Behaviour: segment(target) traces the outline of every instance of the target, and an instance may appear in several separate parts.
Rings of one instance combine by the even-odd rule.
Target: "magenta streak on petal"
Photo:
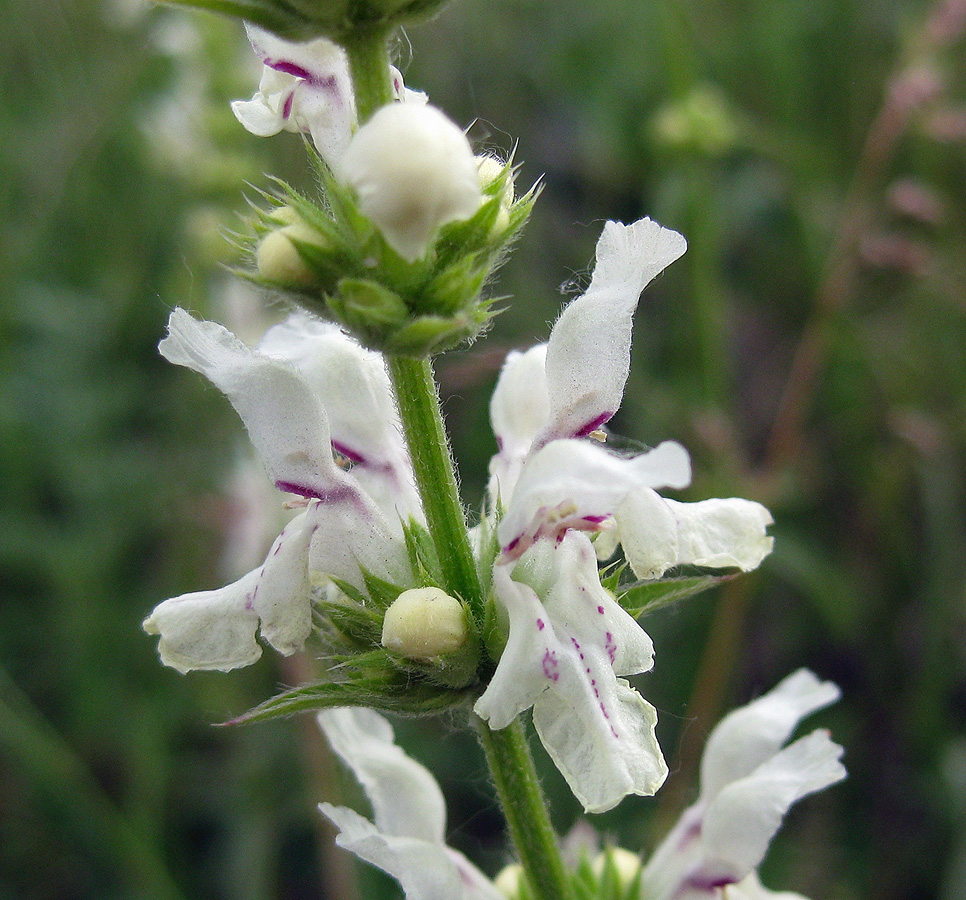
[[[613,411],[603,413],[594,419],[584,425],[575,432],[574,437],[583,437],[598,429],[602,425],[611,419],[615,415]]]
[[[595,526],[601,524],[611,517],[607,515],[587,515],[582,517],[582,521],[587,524]]]
[[[606,632],[605,637],[605,649],[607,650],[612,666],[616,657],[616,644],[611,632]]]
[[[361,455],[340,442],[335,441],[331,441],[332,448],[339,454],[344,457],[350,462],[354,464],[366,465],[366,459]]]
[[[321,491],[312,487],[285,481],[276,481],[275,485],[277,489],[283,492],[296,494],[311,499],[317,500],[323,503],[331,503],[340,502],[355,494],[353,489],[346,486],[339,487],[329,491]]]
[[[597,611],[600,615],[604,615],[605,611],[604,607],[602,605],[598,605],[597,607]]]
[[[290,118],[292,110],[294,98],[294,91],[289,93],[284,102],[282,110],[282,118],[286,120]]]
[[[284,60],[278,60],[267,57],[263,59],[264,65],[275,70],[303,80],[310,83],[314,82],[314,77],[310,71],[292,62]]]
[[[736,879],[732,876],[722,875],[713,876],[698,870],[685,878],[674,892],[673,897],[677,897],[695,891],[707,892],[711,894],[720,888],[736,883]]]
[[[546,650],[542,663],[544,676],[556,683],[559,679],[558,662],[555,651]]]
[[[537,619],[536,622],[538,629],[542,631],[545,627],[545,622],[541,619]]]

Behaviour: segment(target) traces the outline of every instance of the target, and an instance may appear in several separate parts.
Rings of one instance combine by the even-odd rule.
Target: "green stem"
[[[484,596],[468,534],[467,524],[459,493],[457,477],[442,416],[437,388],[429,358],[388,356],[387,363],[423,509],[448,591],[466,602],[480,624],[484,618]],[[569,900],[570,892],[556,838],[520,719],[501,731],[492,731],[480,718],[475,720],[509,829],[535,900]],[[392,101],[386,30],[355,32],[343,44],[348,56],[360,125],[380,107]]]
[[[571,894],[562,859],[522,724],[519,718],[504,729],[494,732],[481,720],[477,718],[477,728],[511,835],[533,896],[539,900],[567,900]]]
[[[388,45],[389,28],[380,27],[369,29],[356,29],[341,42],[348,58],[350,73],[353,84],[358,121],[360,125],[365,123],[378,108],[392,102],[393,98]]]
[[[468,541],[467,525],[459,494],[455,470],[440,409],[438,394],[430,361],[424,358],[389,356],[388,366],[426,519],[449,591],[467,602],[478,622],[483,622],[483,595],[472,550]]]

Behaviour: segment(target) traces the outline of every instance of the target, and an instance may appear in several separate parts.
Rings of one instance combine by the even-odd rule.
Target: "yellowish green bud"
[[[638,876],[642,867],[642,860],[639,855],[620,847],[610,847],[597,855],[593,862],[592,867],[594,873],[599,879],[603,874],[606,867],[610,865],[618,880],[618,886],[622,889],[628,888]]]
[[[283,226],[270,232],[259,242],[256,251],[256,265],[258,274],[268,281],[285,285],[308,286],[316,282],[316,275],[306,263],[295,243],[311,244],[324,247],[322,236],[302,220],[293,208],[285,206],[273,212],[273,218]]]
[[[492,234],[496,235],[506,231],[510,222],[509,212],[515,198],[515,192],[512,172],[507,172],[500,191],[500,203],[499,212],[492,229]],[[484,193],[488,193],[488,189],[498,181],[506,168],[506,164],[497,158],[489,155],[481,155],[476,157],[479,176],[480,188]]]
[[[522,866],[519,864],[512,864],[503,868],[496,877],[494,884],[498,891],[508,900],[519,900],[521,895],[524,875]]]
[[[438,588],[424,587],[404,591],[390,606],[386,612],[383,623],[382,644],[389,651],[407,659],[429,663],[460,650],[466,642],[469,634],[465,610],[459,601]]]

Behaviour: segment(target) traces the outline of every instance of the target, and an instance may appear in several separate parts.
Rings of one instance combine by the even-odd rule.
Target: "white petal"
[[[286,526],[274,543],[259,573],[259,579],[251,594],[250,603],[260,619],[262,636],[276,649],[285,655],[290,655],[302,648],[311,631],[311,610],[308,562],[308,547],[314,531],[312,518],[304,512]]]
[[[266,67],[258,93],[250,102],[237,102],[231,106],[237,118],[251,132],[264,137],[283,130],[310,132],[318,152],[333,167],[343,154],[350,140],[356,116],[347,59],[343,50],[334,43],[323,38],[305,42],[289,42],[251,24],[245,24],[254,50]],[[287,83],[272,79],[268,72],[289,80]]]
[[[231,110],[241,125],[248,131],[258,137],[271,137],[286,128],[286,121],[281,111],[283,104],[273,103],[264,94],[256,93],[251,100],[240,100],[231,102]]]
[[[830,682],[822,682],[809,670],[801,669],[786,678],[762,697],[728,714],[715,728],[709,736],[701,763],[701,799],[706,802],[711,799],[726,785],[749,774],[778,751],[804,717],[835,702],[841,694],[838,687]]]
[[[738,498],[709,500],[692,503],[683,503],[662,498],[652,490],[643,489],[631,493],[617,509],[616,518],[622,544],[628,561],[637,577],[644,579],[658,578],[673,566],[687,564],[711,568],[738,568],[746,572],[756,568],[772,549],[773,539],[766,534],[766,527],[774,521],[767,509],[758,503]]]
[[[407,900],[460,900],[464,895],[460,872],[442,843],[433,843],[415,838],[382,834],[367,820],[350,809],[323,803],[319,808],[341,831],[335,843],[381,869],[399,881]]]
[[[553,579],[544,606],[558,634],[564,632],[584,648],[595,647],[601,655],[601,663],[607,662],[617,675],[635,675],[650,671],[654,662],[653,643],[642,627],[624,610],[601,584],[595,552],[589,539],[581,533],[570,533],[557,545],[545,544],[530,553],[544,566],[553,565]]]
[[[475,713],[486,721],[492,729],[499,730],[508,726],[518,714],[529,708],[544,691],[549,690],[559,675],[557,669],[559,655],[565,648],[556,635],[542,604],[533,589],[511,579],[511,566],[495,565],[494,570],[494,590],[498,601],[509,615],[509,630],[508,639],[493,677],[474,707]]]
[[[533,704],[535,727],[550,755],[588,811],[599,812],[614,807],[627,793],[653,794],[668,774],[654,732],[656,713],[631,687],[617,679],[615,672],[636,673],[651,668],[654,652],[649,638],[600,585],[594,552],[586,536],[569,534],[558,547],[539,547],[515,569],[499,564],[494,567],[494,591],[509,617],[509,637],[492,680],[474,710],[495,729],[507,726],[515,716]],[[547,601],[542,604],[533,586],[549,581]]]
[[[429,105],[395,103],[382,107],[356,132],[338,166],[340,177],[357,191],[361,211],[376,224],[391,247],[405,259],[412,262],[424,255],[439,227],[450,222],[468,219],[480,207],[482,200],[475,157],[463,132],[439,110]]]
[[[596,444],[579,440],[558,440],[549,444],[528,458],[517,483],[510,506],[498,527],[498,536],[505,555],[517,558],[540,537],[556,538],[569,528],[596,530],[605,519],[613,514],[630,492],[641,487],[684,487],[690,481],[690,465],[687,453],[678,443],[666,442],[644,454],[631,458],[617,457]]]
[[[668,773],[655,733],[657,714],[653,707],[622,679],[616,679],[604,688],[601,681],[593,682],[573,679],[572,683],[541,695],[534,705],[534,724],[540,739],[577,798],[589,814],[610,810],[629,794],[651,796],[661,787]],[[591,692],[580,697],[566,688],[579,684]]]
[[[808,900],[803,895],[789,891],[773,891],[762,885],[757,872],[755,870],[740,882],[724,887],[724,900]]]
[[[324,711],[318,714],[318,721],[333,750],[349,767],[364,789],[372,805],[376,827],[382,834],[417,839],[438,844],[443,844],[446,811],[444,798],[434,778],[426,768],[408,756],[395,744],[392,726],[385,718],[371,710],[359,708],[344,708]]]
[[[686,243],[683,236],[644,218],[630,226],[608,221],[597,245],[597,260],[591,283],[585,294],[569,304],[554,325],[549,341],[546,363],[546,373],[552,409],[549,422],[536,441],[537,448],[554,439],[585,435],[611,418],[619,407],[629,368],[632,321],[641,291],[661,271],[685,252]]]
[[[494,504],[499,496],[506,505],[509,501],[520,471],[537,433],[543,428],[549,417],[550,403],[544,368],[547,344],[539,344],[524,352],[512,351],[507,355],[490,401],[490,416],[499,451],[490,461],[490,496]]]
[[[758,866],[789,808],[800,799],[845,778],[846,772],[841,763],[842,748],[832,741],[827,731],[818,730],[796,741],[767,760],[751,774],[724,787],[709,805],[703,821],[702,838],[706,859],[705,870],[710,877],[739,881]]]
[[[309,550],[309,570],[312,577],[325,577],[345,580],[361,590],[365,590],[363,571],[398,584],[412,583],[409,558],[399,519],[389,520],[375,504],[361,491],[356,494],[348,494],[312,508],[315,528]]]
[[[329,430],[325,410],[307,382],[292,366],[252,351],[218,323],[196,320],[182,309],[175,309],[169,320],[169,335],[159,344],[159,350],[169,361],[193,369],[206,377],[227,396],[242,419],[269,475],[280,489],[319,498],[353,490],[352,482],[336,466],[331,456]]]
[[[267,331],[259,345],[259,351],[273,358],[288,361],[294,365],[325,404],[333,447],[354,464],[353,475],[387,514],[394,511],[403,518],[411,516],[421,520],[422,512],[384,360],[380,354],[365,349],[336,326],[299,312]]]
[[[214,670],[227,671],[252,664],[261,656],[261,650],[255,639],[258,617],[249,604],[249,598],[258,580],[260,570],[254,570],[232,584],[217,590],[191,593],[172,598],[160,604],[142,624],[148,634],[160,635],[159,652],[163,663],[183,673],[193,670]]]

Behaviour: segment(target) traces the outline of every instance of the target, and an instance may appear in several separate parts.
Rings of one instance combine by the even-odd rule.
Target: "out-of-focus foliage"
[[[581,285],[602,219],[650,216],[688,236],[690,252],[644,295],[625,406],[612,426],[631,443],[680,438],[694,453],[697,481],[688,498],[735,495],[764,501],[776,515],[776,551],[760,573],[646,618],[659,659],[641,689],[657,706],[673,776],[656,800],[632,799],[596,823],[630,847],[651,846],[675,809],[690,799],[701,740],[723,709],[769,687],[803,663],[841,684],[845,699],[824,718],[847,749],[848,783],[798,808],[765,865],[764,881],[821,898],[966,897],[962,756],[966,727],[966,121],[966,4],[864,0],[639,2],[635,0],[460,0],[435,21],[413,29],[398,51],[409,85],[426,90],[485,146],[517,150],[523,186],[545,174],[545,192],[498,288],[514,299],[487,338],[438,362],[468,500],[479,499],[491,446],[485,404],[504,350],[544,337],[560,303],[558,284]],[[209,724],[240,713],[298,675],[268,656],[249,672],[181,676],[162,668],[139,622],[160,598],[224,582],[224,569],[255,564],[257,551],[239,551],[240,495],[231,485],[245,443],[225,403],[190,375],[163,364],[154,350],[169,308],[180,303],[239,326],[252,299],[217,268],[235,259],[220,231],[237,228],[245,181],[266,188],[265,170],[310,188],[298,137],[258,141],[235,124],[226,100],[250,95],[258,73],[236,24],[115,0],[2,0],[0,139],[0,666],[0,898],[340,898],[328,837],[316,844],[316,800],[333,798],[333,777],[311,752],[310,722],[216,730]],[[413,753],[439,773],[452,804],[453,842],[494,871],[506,858],[483,769],[469,736],[421,722],[403,729]],[[577,811],[548,767],[562,831]],[[366,874],[365,897],[394,888]]]

